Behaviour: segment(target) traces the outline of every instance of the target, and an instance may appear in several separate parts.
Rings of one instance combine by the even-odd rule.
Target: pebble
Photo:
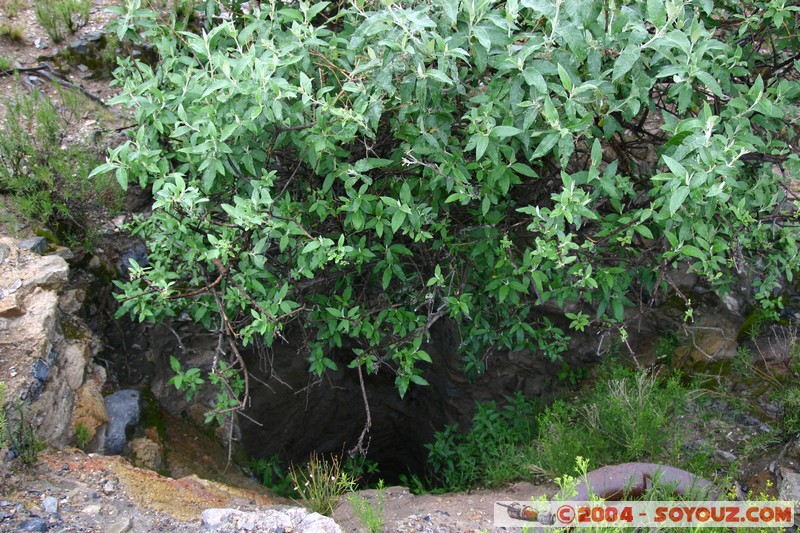
[[[737,457],[732,453],[721,449],[717,449],[713,452],[718,458],[725,461],[730,462],[736,461]]]
[[[43,499],[42,507],[46,513],[51,514],[56,514],[58,511],[58,501],[55,497],[49,496]]]
[[[113,482],[111,481],[107,481],[103,487],[103,493],[107,495],[113,494],[115,492],[115,488]]]
[[[47,523],[44,519],[36,518],[31,519],[18,523],[17,531],[24,532],[41,532],[43,533],[47,531]]]
[[[92,516],[98,515],[101,511],[102,510],[102,506],[98,504],[94,504],[86,506],[82,509],[82,513],[87,515]]]

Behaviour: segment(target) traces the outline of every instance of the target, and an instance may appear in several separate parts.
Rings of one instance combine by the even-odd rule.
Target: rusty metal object
[[[676,495],[684,496],[688,495],[698,499],[715,500],[719,499],[719,492],[710,481],[679,468],[653,463],[626,463],[603,467],[587,473],[577,486],[577,495],[571,499],[579,501],[590,501],[590,493],[606,500],[614,501],[623,498],[638,498],[655,485],[663,487]]]

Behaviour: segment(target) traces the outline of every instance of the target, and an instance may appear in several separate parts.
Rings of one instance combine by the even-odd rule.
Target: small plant
[[[8,22],[0,23],[0,37],[7,37],[12,40],[18,42],[23,40],[24,34],[24,29],[21,25],[14,23]]]
[[[635,373],[622,369],[615,369],[614,376],[597,383],[580,402],[572,403],[558,401],[548,407],[539,418],[539,433],[531,451],[532,461],[537,471],[558,474],[571,473],[576,455],[585,457],[594,465],[599,465],[648,459],[666,455],[675,448],[680,435],[669,425],[669,420],[684,409],[689,392],[681,386],[677,376],[661,382],[651,373]]]
[[[12,420],[6,420],[5,425],[4,438],[5,444],[20,460],[24,465],[31,465],[36,463],[39,452],[44,448],[44,442],[39,438],[34,429],[25,418],[24,410],[21,403],[16,403],[15,408],[16,412]]]
[[[62,41],[67,32],[74,33],[88,22],[91,3],[87,0],[36,0],[35,5],[35,12],[38,20],[53,41],[57,43]]]
[[[512,481],[521,477],[524,473],[521,468],[521,449],[529,445],[535,434],[535,418],[538,411],[538,401],[526,399],[520,392],[514,396],[506,398],[507,403],[499,408],[495,402],[477,404],[470,431],[466,434],[459,433],[456,425],[448,425],[443,431],[437,432],[433,443],[426,445],[429,451],[428,462],[435,486],[448,491],[462,490],[481,484],[492,486]]]
[[[16,17],[22,10],[28,6],[27,2],[24,0],[0,0],[0,10],[6,17],[11,18]]]
[[[13,63],[10,59],[0,56],[0,71],[4,71],[10,69],[13,65]]]
[[[249,463],[250,468],[255,476],[259,479],[261,483],[279,495],[291,498],[293,485],[289,474],[284,468],[279,456],[275,454],[268,460],[261,458],[253,460]]]
[[[187,401],[190,401],[197,392],[199,387],[206,382],[201,376],[201,372],[199,368],[190,368],[183,372],[179,359],[171,355],[170,360],[170,365],[175,375],[167,383],[174,385],[177,390],[181,391],[185,391]]]
[[[89,443],[91,435],[89,428],[82,423],[79,423],[75,425],[73,439],[75,446],[82,449]]]
[[[290,475],[295,493],[311,511],[330,516],[344,494],[351,492],[356,488],[357,480],[343,470],[340,459],[334,455],[328,460],[315,452],[310,455],[309,461],[301,468],[294,466],[290,469]]]
[[[383,481],[378,482],[377,491],[377,501],[375,505],[367,498],[359,494],[353,493],[346,498],[351,505],[356,517],[366,528],[369,533],[381,533],[384,523],[383,512],[386,496]]]
[[[67,243],[91,247],[94,233],[91,224],[95,212],[115,209],[122,200],[121,190],[112,179],[87,179],[91,168],[97,163],[93,147],[77,144],[67,147],[61,145],[85,106],[85,99],[74,91],[58,90],[55,102],[39,91],[14,94],[4,102],[7,112],[5,129],[0,139],[0,192],[8,196],[14,212],[23,219],[35,221],[40,226],[50,227],[59,238]]]

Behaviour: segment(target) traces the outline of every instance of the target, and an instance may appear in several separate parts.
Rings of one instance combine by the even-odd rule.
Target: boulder
[[[105,454],[114,455],[122,453],[127,441],[127,430],[136,425],[139,421],[141,409],[140,404],[141,394],[138,390],[127,389],[118,391],[104,398],[109,421],[106,427],[105,436]]]
[[[342,529],[330,518],[317,513],[313,513],[303,508],[273,509],[256,512],[247,512],[229,508],[219,509],[213,508],[203,511],[202,516],[203,532],[256,531],[301,531],[305,533],[341,533]]]
[[[164,466],[162,449],[160,445],[146,437],[140,437],[132,440],[128,445],[132,462],[135,466],[155,471],[161,470]]]

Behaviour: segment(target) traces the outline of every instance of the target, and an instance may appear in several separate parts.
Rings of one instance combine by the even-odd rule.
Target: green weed
[[[381,533],[384,524],[383,511],[386,497],[384,488],[383,481],[379,481],[377,489],[378,491],[376,504],[374,506],[368,498],[361,495],[353,493],[346,498],[351,505],[355,516],[366,528],[369,533]]]
[[[88,428],[82,423],[78,423],[74,429],[73,439],[75,446],[79,448],[83,448],[89,443],[90,437],[90,432]]]
[[[18,42],[23,40],[24,34],[24,28],[20,24],[8,22],[2,22],[0,25],[0,37],[7,37],[12,40]]]
[[[44,442],[40,439],[31,425],[25,418],[24,410],[20,402],[15,405],[15,413],[13,417],[4,421],[4,443],[9,449],[14,451],[22,463],[26,465],[31,465],[37,462],[39,453],[44,447]]]
[[[682,387],[677,376],[659,382],[654,374],[644,372],[636,373],[626,370],[615,370],[616,377],[598,382],[585,397],[574,403],[558,401],[546,409],[539,418],[539,434],[529,456],[538,471],[553,474],[562,474],[572,471],[576,456],[586,457],[594,465],[599,465],[658,458],[675,449],[679,435],[669,421],[685,408],[689,391]]]
[[[307,463],[302,467],[293,466],[290,470],[289,474],[293,487],[294,493],[303,503],[311,511],[330,516],[344,494],[351,492],[356,488],[357,481],[343,469],[341,460],[335,455],[328,459],[316,453],[312,453]]]
[[[68,33],[74,33],[88,22],[91,1],[86,0],[36,0],[35,5],[35,12],[37,19],[55,43],[61,42]]]
[[[272,490],[277,494],[286,497],[291,497],[293,489],[292,481],[283,466],[279,456],[275,454],[269,460],[261,458],[253,460],[249,463],[249,467],[262,484]]]
[[[28,7],[28,3],[24,0],[0,0],[0,10],[5,16],[9,18],[13,18],[20,14],[20,13],[24,8]]]
[[[456,425],[448,425],[443,431],[437,432],[433,443],[427,445],[430,472],[433,478],[432,485],[445,490],[454,491],[463,490],[478,485],[495,486],[518,479],[524,475],[521,449],[535,437],[535,418],[539,408],[538,401],[526,399],[520,392],[512,397],[508,397],[505,405],[498,407],[495,402],[478,404],[470,431],[466,434],[459,433]]]
[[[27,94],[14,94],[5,102],[7,111],[6,129],[0,139],[0,192],[9,196],[14,210],[21,218],[52,229],[60,239],[70,246],[80,245],[90,249],[96,236],[91,223],[95,212],[105,210],[113,211],[121,206],[122,192],[111,177],[87,178],[98,161],[93,148],[76,144],[65,146],[65,138],[86,105],[82,95],[66,90],[59,90],[57,96],[57,103],[38,91]]]

